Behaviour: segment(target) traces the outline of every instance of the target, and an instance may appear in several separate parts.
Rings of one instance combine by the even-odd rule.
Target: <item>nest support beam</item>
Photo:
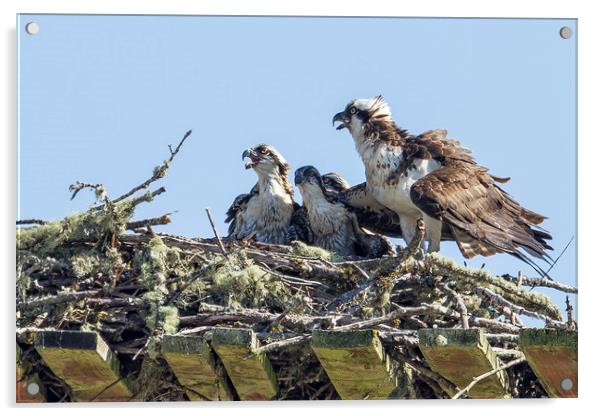
[[[255,352],[259,346],[255,333],[249,329],[225,328],[217,328],[212,330],[212,338],[211,345],[221,360],[238,395],[241,400],[269,400],[274,398],[278,392],[276,377],[269,359],[265,353],[256,354]]]
[[[233,394],[225,370],[216,355],[202,336],[164,336],[162,344],[162,355],[182,385],[186,387],[188,396],[191,401],[209,400],[214,401],[233,401]]]
[[[128,401],[132,396],[132,392],[125,379],[121,378],[119,369],[121,365],[101,336],[94,332],[52,330],[36,332],[34,344],[36,349],[48,367],[72,389],[72,400],[81,402],[94,401]]]
[[[372,330],[338,331],[314,330],[312,334],[312,348],[341,398],[347,400],[380,399],[395,398],[399,379],[391,360],[385,352],[376,332]]]
[[[20,361],[22,351],[18,344],[16,347],[16,403],[38,403],[46,401],[45,389],[39,378],[36,374],[28,374],[29,372]]]
[[[519,348],[524,354],[529,365],[536,375],[546,391],[552,397],[578,397],[578,335],[577,331],[550,329],[525,329],[520,332],[519,341]]]
[[[481,329],[446,329],[419,329],[419,347],[432,370],[436,372],[460,388],[468,386],[474,378],[497,368],[502,364],[486,339]],[[478,383],[468,391],[468,395],[473,398],[510,398],[508,390],[508,379],[506,371],[499,371]]]

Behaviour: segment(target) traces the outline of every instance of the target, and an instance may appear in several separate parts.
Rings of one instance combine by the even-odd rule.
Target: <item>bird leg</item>
[[[442,227],[442,221],[436,219],[428,216],[424,216],[425,228],[425,240],[428,241],[428,247],[427,252],[430,253],[435,252],[439,252],[440,250],[441,231]]]

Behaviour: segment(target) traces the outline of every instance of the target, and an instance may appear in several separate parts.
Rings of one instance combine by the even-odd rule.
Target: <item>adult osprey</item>
[[[254,237],[255,240],[266,243],[279,244],[285,244],[289,242],[288,234],[294,211],[300,208],[294,201],[292,188],[288,179],[289,165],[281,154],[270,145],[261,144],[243,151],[242,159],[251,159],[245,165],[246,170],[252,168],[258,176],[258,181],[248,194],[242,194],[236,197],[226,214],[226,223],[230,223],[228,237],[238,240]]]
[[[295,171],[295,185],[299,188],[303,201],[303,207],[306,213],[309,225],[309,243],[316,245],[343,256],[378,257],[393,253],[392,247],[386,238],[368,233],[361,228],[353,208],[339,199],[339,194],[349,188],[346,181],[334,172],[321,176],[318,170],[312,166],[304,166]]]
[[[425,239],[428,243],[428,252],[438,251],[442,235],[451,234],[465,258],[471,258],[478,254],[486,256],[504,252],[513,255],[530,264],[535,265],[524,253],[540,258],[547,258],[545,250],[552,249],[547,242],[552,237],[537,226],[546,218],[524,208],[495,183],[506,183],[510,178],[499,178],[488,173],[488,169],[477,164],[468,149],[462,147],[458,141],[447,139],[447,131],[442,129],[433,130],[414,136],[397,126],[391,117],[390,109],[382,96],[369,99],[356,99],[349,103],[344,110],[333,117],[333,123],[338,122],[337,130],[347,128],[354,139],[356,148],[365,166],[368,193],[377,201],[398,214],[403,237],[407,243],[413,239],[417,219],[423,216],[426,228]]]

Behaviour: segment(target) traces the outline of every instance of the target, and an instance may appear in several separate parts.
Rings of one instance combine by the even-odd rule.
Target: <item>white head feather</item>
[[[352,104],[359,110],[368,111],[371,115],[371,117],[386,118],[391,118],[391,111],[389,106],[383,98],[381,95],[374,97],[366,99],[355,99]]]
[[[374,119],[374,118],[385,121],[391,121],[391,111],[389,106],[380,95],[375,97],[366,99],[355,99],[346,107],[351,110],[354,106],[357,111],[357,113],[351,115],[351,119],[347,126],[358,147],[364,140],[363,136],[365,120],[357,115],[361,112],[369,114],[370,119]]]

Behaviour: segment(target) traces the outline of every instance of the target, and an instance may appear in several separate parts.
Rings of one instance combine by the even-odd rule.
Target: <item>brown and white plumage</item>
[[[261,144],[244,151],[242,157],[251,159],[245,166],[246,170],[252,168],[258,176],[258,181],[248,194],[244,194],[237,196],[226,214],[226,223],[230,223],[228,237],[237,240],[252,238],[261,242],[277,244],[288,244],[288,234],[294,211],[300,207],[294,202],[292,188],[288,179],[289,165],[281,154],[270,145]]]
[[[546,250],[551,249],[546,240],[552,239],[550,235],[537,226],[546,218],[524,208],[496,184],[510,180],[490,175],[487,169],[477,164],[469,150],[462,147],[458,141],[447,139],[447,131],[442,129],[428,131],[415,137],[397,126],[391,118],[389,106],[380,96],[370,99],[357,99],[348,104],[345,110],[334,117],[332,122],[341,122],[337,129],[348,128],[353,138],[357,149],[364,163],[367,182],[367,191],[375,200],[398,214],[404,239],[409,242],[413,237],[416,220],[421,216],[425,218],[426,230],[425,240],[429,243],[429,251],[438,251],[441,239],[451,238],[456,241],[463,255],[469,259],[477,254],[488,256],[497,253],[509,253],[531,264],[524,252],[539,258],[546,258]]]
[[[361,228],[353,208],[347,205],[338,198],[340,192],[344,192],[349,186],[338,174],[330,173],[322,176],[314,166],[305,166],[298,169],[295,173],[295,183],[299,189],[303,199],[303,209],[306,214],[309,227],[309,238],[307,242],[334,252],[342,256],[378,257],[388,254],[392,254],[392,248],[387,239],[379,235],[370,234]]]

